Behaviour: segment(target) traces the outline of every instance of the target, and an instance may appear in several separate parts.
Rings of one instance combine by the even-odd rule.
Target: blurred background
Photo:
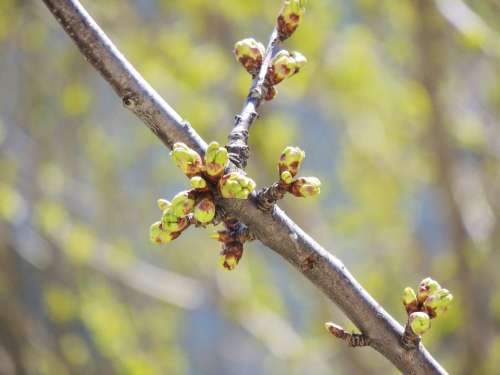
[[[397,374],[388,361],[372,349],[350,349],[327,334],[322,325],[327,319],[354,329],[342,313],[286,262],[256,242],[248,244],[239,267],[226,273],[218,263],[219,244],[207,238],[212,231],[192,228],[169,246],[158,248],[148,242],[149,225],[160,217],[155,199],[170,198],[189,183],[170,160],[166,149],[142,123],[122,107],[120,100],[84,59],[40,1],[0,0],[0,374]],[[248,170],[261,187],[277,179],[276,162],[285,145],[300,145],[308,154],[301,174],[318,176],[323,181],[323,192],[316,200],[286,198],[279,204],[306,230],[343,261],[365,288],[399,321],[406,319],[400,296],[404,286],[416,286],[424,276],[433,276],[456,295],[454,304],[423,339],[430,352],[453,374],[494,374],[500,366],[500,20],[499,0],[310,0],[304,23],[285,47],[303,52],[310,60],[303,72],[278,86],[278,98],[265,105],[251,135],[252,156]],[[84,0],[83,5],[154,88],[207,140],[224,142],[249,88],[250,78],[231,56],[234,42],[250,35],[266,43],[282,0],[224,1],[180,0]]]

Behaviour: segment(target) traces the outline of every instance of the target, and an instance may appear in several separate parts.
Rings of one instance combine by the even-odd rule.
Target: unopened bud
[[[205,159],[206,173],[210,176],[218,176],[222,174],[227,166],[229,162],[229,158],[227,149],[225,147],[221,147],[218,143],[214,141],[209,144],[206,151],[204,159]]]
[[[160,221],[153,223],[150,228],[150,239],[152,243],[159,244],[165,244],[171,241],[175,238],[172,233],[164,230],[161,221]]]
[[[285,171],[281,173],[280,177],[281,181],[285,183],[286,184],[291,184],[293,180],[293,177],[290,171]]]
[[[420,282],[417,295],[418,301],[419,303],[423,303],[430,294],[432,294],[442,288],[441,287],[440,284],[436,281],[429,277],[427,277]]]
[[[254,190],[256,185],[254,181],[250,178],[238,172],[232,172],[228,174],[223,176],[219,181],[219,189],[221,194],[224,198],[247,199],[248,195]]]
[[[225,244],[223,249],[221,253],[221,263],[223,267],[227,270],[233,270],[237,265],[242,256],[243,252],[243,246],[241,242],[236,241]]]
[[[250,74],[255,75],[260,69],[265,52],[265,48],[263,44],[259,42],[252,38],[247,38],[236,42],[234,49],[234,54],[236,58],[244,67]]]
[[[168,210],[164,212],[162,219],[162,225],[163,229],[169,232],[177,232],[181,231],[186,228],[189,224],[189,222],[185,217],[181,218],[172,213],[171,209],[168,209]]]
[[[431,317],[435,317],[442,313],[446,311],[453,299],[453,296],[448,289],[440,289],[428,296],[424,303],[424,306],[431,316]]]
[[[281,40],[284,40],[292,35],[299,25],[305,12],[306,0],[285,0],[282,7],[277,19],[278,29],[280,36]]]
[[[295,74],[296,73],[297,73],[306,65],[307,61],[306,57],[301,53],[297,51],[293,51],[291,54],[291,57],[295,60],[296,66]]]
[[[173,149],[170,154],[172,159],[175,163],[186,175],[190,177],[195,175],[201,172],[202,165],[202,161],[200,155],[195,151],[183,143],[179,142],[173,145]]]
[[[426,333],[430,328],[431,324],[431,320],[429,316],[429,315],[424,312],[415,312],[411,314],[410,314],[408,322],[412,330],[415,334],[420,336]]]
[[[207,184],[205,180],[200,176],[193,176],[190,180],[191,185],[193,189],[195,189],[202,190],[207,188]]]
[[[161,198],[157,200],[157,204],[160,209],[160,210],[164,211],[168,209],[171,205],[171,204],[168,200],[162,199]]]
[[[192,211],[195,204],[195,200],[191,197],[188,191],[182,191],[177,194],[172,200],[170,209],[172,213],[176,216],[180,218],[187,216]]]
[[[283,172],[288,171],[291,175],[292,178],[296,176],[301,164],[305,157],[305,152],[298,147],[287,146],[283,151],[280,157],[278,166],[281,177]],[[288,178],[288,174],[283,177]]]
[[[319,194],[320,192],[321,183],[319,179],[315,177],[301,177],[292,183],[290,191],[294,196],[299,197],[309,197],[314,196]]]
[[[410,313],[417,311],[417,297],[415,291],[410,287],[406,287],[403,292],[403,303],[405,307],[407,312]]]
[[[286,78],[292,76],[296,71],[297,66],[295,59],[291,56],[289,52],[285,50],[281,50],[274,57],[272,61],[270,70],[269,79],[274,86]]]
[[[215,216],[216,208],[215,204],[212,199],[208,198],[202,198],[196,205],[194,209],[194,216],[196,220],[204,224],[211,222]]]

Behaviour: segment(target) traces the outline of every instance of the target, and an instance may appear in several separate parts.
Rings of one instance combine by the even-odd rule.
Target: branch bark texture
[[[446,374],[445,370],[438,364],[422,345],[413,350],[405,350],[401,343],[403,327],[382,308],[362,287],[339,260],[323,248],[298,226],[277,206],[270,212],[266,213],[258,209],[254,196],[249,200],[232,200],[224,199],[219,202],[229,214],[246,224],[258,239],[293,265],[345,312],[362,333],[370,338],[370,345],[388,359],[405,374]],[[175,142],[183,142],[202,154],[207,145],[187,122],[182,119],[152,88],[139,74],[116,48],[77,0],[43,0],[49,9],[86,58],[109,83],[123,102],[125,106],[135,114],[169,147]]]
[[[231,161],[239,168],[245,168],[249,157],[248,139],[250,127],[258,116],[257,110],[265,97],[266,91],[265,83],[268,70],[273,57],[276,53],[281,41],[279,37],[277,28],[275,28],[272,33],[258,74],[254,77],[251,88],[240,114],[235,117],[235,123],[234,127],[230,133],[228,138],[229,142],[227,148],[230,154]]]

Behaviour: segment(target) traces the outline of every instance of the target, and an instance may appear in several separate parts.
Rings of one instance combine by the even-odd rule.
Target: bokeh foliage
[[[164,249],[148,244],[148,226],[157,216],[156,197],[170,197],[187,183],[158,140],[123,107],[116,96],[82,57],[40,1],[0,0],[0,363],[0,374],[328,374],[395,373],[390,363],[371,350],[350,350],[324,332],[323,321],[330,320],[352,327],[342,314],[290,266],[257,243],[250,244],[235,272],[224,272],[217,263],[219,247],[204,230],[191,230]],[[302,173],[321,177],[324,189],[317,200],[285,199],[281,204],[294,219],[346,264],[360,282],[395,318],[404,319],[400,291],[430,274],[457,295],[453,308],[425,335],[425,344],[451,373],[493,373],[500,365],[500,277],[498,273],[500,233],[500,29],[498,1],[424,0],[347,1],[310,0],[305,22],[286,46],[304,53],[310,62],[301,73],[280,85],[277,98],[265,106],[252,132],[249,171],[260,187],[277,179],[276,161],[284,146],[295,143],[307,151]],[[135,66],[158,91],[206,139],[223,143],[248,89],[251,80],[230,54],[234,42],[250,35],[266,42],[281,0],[229,1],[176,0],[108,1],[85,0],[84,5]]]

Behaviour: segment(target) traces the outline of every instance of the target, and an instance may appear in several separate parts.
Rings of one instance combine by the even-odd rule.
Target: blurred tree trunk
[[[434,1],[424,0],[418,0],[414,2],[417,18],[416,31],[417,61],[416,74],[428,97],[429,103],[427,142],[433,163],[434,176],[438,187],[441,206],[444,212],[449,243],[455,255],[456,263],[456,273],[455,277],[460,288],[459,293],[460,307],[463,315],[461,319],[462,323],[460,341],[463,353],[461,366],[463,374],[478,374],[483,373],[480,369],[488,354],[488,334],[486,321],[489,320],[487,308],[481,301],[487,298],[488,290],[480,286],[478,281],[474,277],[474,271],[471,264],[474,252],[478,251],[468,233],[462,216],[460,204],[456,195],[454,183],[455,159],[452,141],[447,123],[446,104],[441,97],[440,88],[444,82],[447,66],[447,60],[450,55],[450,43],[447,39],[445,21],[436,9]]]

